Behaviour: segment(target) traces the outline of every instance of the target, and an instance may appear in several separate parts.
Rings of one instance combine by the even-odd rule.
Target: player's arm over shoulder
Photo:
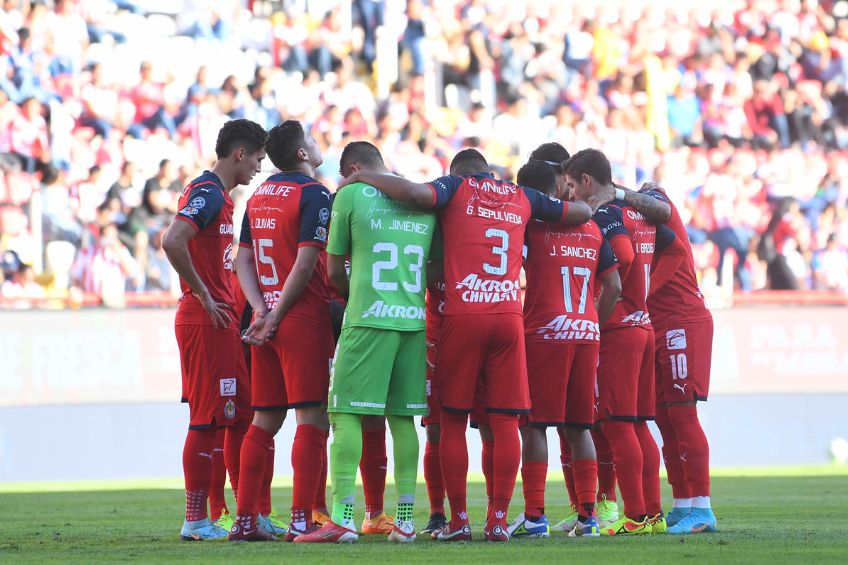
[[[531,216],[536,219],[552,223],[568,225],[581,224],[586,222],[591,218],[592,214],[590,207],[582,202],[569,202],[550,197],[534,189],[521,187],[529,201],[531,206]]]
[[[363,182],[377,188],[391,199],[406,202],[410,202],[422,207],[431,208],[435,206],[434,192],[429,184],[421,183],[416,183],[402,177],[388,173],[381,173],[362,170],[352,174],[345,182],[345,188],[340,191],[346,190],[346,186],[359,182]]]
[[[671,207],[667,196],[658,190],[648,189],[644,189],[637,192],[631,190],[625,189],[625,203],[631,206],[649,220],[655,223],[666,223],[671,217]]]

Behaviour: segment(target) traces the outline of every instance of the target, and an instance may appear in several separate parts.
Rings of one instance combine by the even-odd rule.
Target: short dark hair
[[[556,195],[556,179],[554,169],[543,161],[532,160],[520,168],[517,174],[517,184],[524,187],[535,189],[547,195],[552,196]]]
[[[287,120],[269,130],[265,146],[267,155],[275,167],[281,170],[288,170],[299,164],[297,153],[305,144],[305,132],[301,123],[296,120]]]
[[[562,164],[570,158],[570,155],[564,146],[557,142],[547,142],[538,146],[529,156],[529,160],[546,162],[550,164],[555,163]]]
[[[472,174],[482,172],[488,172],[489,165],[484,156],[477,150],[472,148],[468,148],[462,150],[455,155],[450,165],[450,174]]]
[[[266,142],[268,135],[262,126],[252,121],[245,119],[237,119],[226,122],[220,130],[217,138],[215,150],[219,159],[229,157],[237,148],[244,147],[246,151],[252,154],[262,149]]]
[[[350,165],[356,163],[365,165],[378,166],[385,164],[378,148],[371,143],[366,141],[354,141],[347,144],[343,150],[340,159],[340,168],[343,170]]]
[[[595,149],[585,149],[579,151],[563,164],[563,172],[573,178],[579,177],[586,173],[598,182],[604,184],[608,184],[612,182],[611,175],[611,166],[609,161],[605,155],[600,151]]]

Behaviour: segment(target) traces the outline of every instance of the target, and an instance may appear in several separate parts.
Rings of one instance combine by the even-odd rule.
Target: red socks
[[[230,484],[236,499],[238,498],[238,487],[240,463],[240,455],[242,443],[245,435],[250,425],[250,421],[242,421],[233,426],[227,427],[223,437],[223,459],[229,474]]]
[[[321,474],[319,480],[318,486],[313,504],[313,511],[327,512],[327,507],[326,492],[328,467],[327,460],[326,435],[325,437],[325,446],[321,454]]]
[[[445,514],[444,502],[445,496],[445,486],[441,471],[440,452],[440,447],[439,443],[426,442],[423,460],[424,476],[430,504],[430,514],[437,513]]]
[[[267,452],[267,458],[265,464],[263,478],[261,488],[258,497],[258,503],[259,513],[268,516],[272,511],[271,488],[273,478],[275,463],[275,442],[272,438],[271,444]]]
[[[359,467],[362,477],[366,511],[368,516],[374,516],[383,512],[384,498],[387,470],[386,435],[386,429],[384,428],[364,429],[362,433],[362,453]]]
[[[634,422],[630,422],[611,420],[605,420],[602,425],[607,438],[612,449],[616,473],[624,504],[624,513],[628,518],[639,520],[646,514],[643,490],[642,477],[643,456],[641,446],[636,434]]]
[[[306,525],[297,523],[303,521],[303,517],[308,513],[311,519],[311,510],[315,499],[322,473],[321,469],[316,467],[316,462],[322,462],[322,452],[326,453],[326,443],[328,432],[312,425],[303,424],[297,426],[291,453],[291,459],[293,471],[292,508],[292,521],[297,529],[304,530]]]
[[[212,472],[210,481],[208,498],[209,504],[209,517],[212,522],[216,521],[221,515],[226,508],[225,494],[224,492],[227,472],[224,455],[224,437],[228,428],[217,428],[214,443],[212,465]]]
[[[493,511],[491,519],[505,524],[510,503],[513,493],[521,459],[521,448],[518,427],[518,416],[514,414],[506,414],[492,413],[490,417],[490,425],[494,439],[493,473]]]
[[[577,493],[575,487],[575,479],[572,464],[572,457],[569,445],[562,428],[558,428],[558,433],[560,441],[561,453],[560,458],[562,470],[566,486],[570,505],[576,508],[578,503]]]
[[[592,435],[596,450],[596,454],[598,466],[598,487],[597,500],[601,500],[604,498],[609,501],[616,501],[616,477],[612,450],[606,436],[601,427],[592,430]]]
[[[524,512],[525,516],[540,517],[545,514],[545,486],[548,466],[547,461],[524,461],[521,466],[522,483],[525,502]]]
[[[186,521],[193,522],[207,518],[207,499],[212,475],[213,457],[216,429],[211,428],[200,430],[189,430],[186,437],[183,454],[183,462],[186,497]]]
[[[572,462],[574,487],[576,492],[577,504],[574,504],[580,515],[587,517],[592,517],[595,513],[596,488],[598,473],[598,464],[596,460],[576,460]]]
[[[642,453],[643,464],[642,469],[642,477],[643,495],[646,512],[650,517],[662,512],[661,501],[659,472],[660,460],[659,450],[645,420],[635,423],[635,429]]]
[[[456,530],[468,523],[466,504],[466,495],[468,464],[468,455],[466,439],[467,415],[443,410],[441,416],[440,452],[441,458],[441,468],[447,494],[450,504],[451,513],[450,518],[450,530]]]
[[[491,511],[493,502],[494,479],[493,475],[494,461],[494,442],[485,440],[481,438],[482,445],[481,454],[481,462],[482,472],[484,476],[487,501],[487,520]]]
[[[672,405],[667,407],[670,421],[678,440],[678,451],[685,478],[688,485],[691,497],[710,496],[709,453],[709,445],[698,418],[696,405],[684,404],[682,405]]]
[[[262,488],[269,451],[274,445],[273,436],[263,429],[251,424],[243,439],[240,457],[239,485],[237,502],[239,519],[248,523],[242,523],[243,527],[251,528],[250,520],[254,519],[259,511],[259,494]]]
[[[669,418],[668,406],[659,404],[656,408],[656,422],[663,439],[662,454],[669,483],[672,489],[672,495],[674,499],[687,499],[692,497],[684,474],[683,467],[678,449],[678,438]]]

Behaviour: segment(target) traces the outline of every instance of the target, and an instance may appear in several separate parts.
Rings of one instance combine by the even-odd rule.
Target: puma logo
[[[679,456],[680,461],[686,464],[687,460],[688,453],[681,453]]]
[[[688,383],[683,383],[685,384],[674,384],[673,387],[680,390],[681,392],[681,394],[685,394],[685,387],[686,387]]]

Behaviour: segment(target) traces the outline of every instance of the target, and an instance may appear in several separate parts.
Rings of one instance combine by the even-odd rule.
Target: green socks
[[[355,530],[355,523],[353,517],[353,509],[356,475],[362,451],[362,432],[360,415],[340,413],[330,413],[330,420],[333,432],[333,438],[330,448],[330,469],[333,499],[332,518],[333,522],[344,527]]]

